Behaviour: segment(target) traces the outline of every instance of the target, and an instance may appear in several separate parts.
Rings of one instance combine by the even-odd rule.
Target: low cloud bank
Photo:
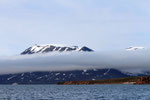
[[[113,68],[117,69],[121,71],[133,73],[140,73],[146,71],[150,71],[150,50],[145,50],[141,51],[120,51],[102,52],[98,52],[88,53],[90,52],[84,53],[86,52],[81,53],[77,52],[67,53],[49,53],[45,54],[29,55],[24,55],[5,57],[0,56],[0,74],[17,73],[24,72],[43,71],[61,71],[74,70],[93,69]]]

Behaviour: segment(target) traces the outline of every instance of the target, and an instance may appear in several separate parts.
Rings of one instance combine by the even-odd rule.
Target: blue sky
[[[149,40],[150,34],[150,5],[149,7],[150,1],[148,0],[109,0],[111,1],[105,0],[0,0],[0,42],[1,44],[0,55],[14,55],[18,54],[30,46],[37,44],[46,44],[50,43],[55,44],[76,45],[83,46],[85,45],[97,51],[108,50],[123,49],[129,46],[143,46],[149,48],[150,38]]]

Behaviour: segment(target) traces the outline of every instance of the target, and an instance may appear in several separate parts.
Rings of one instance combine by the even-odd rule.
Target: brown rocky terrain
[[[144,76],[142,77],[130,77],[124,78],[112,79],[100,80],[96,80],[82,81],[75,81],[63,82],[57,84],[59,85],[85,85],[100,84],[150,84],[150,76]]]
[[[136,84],[150,84],[150,76],[144,76],[146,77],[141,77],[137,80]]]
[[[138,79],[138,77],[127,77],[129,78],[124,78],[110,79],[100,80],[96,80],[82,81],[75,81],[63,82],[57,84],[59,85],[86,85],[99,84],[132,84],[136,83],[136,82]]]

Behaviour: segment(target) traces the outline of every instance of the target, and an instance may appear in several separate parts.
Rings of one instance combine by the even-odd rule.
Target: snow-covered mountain
[[[150,72],[146,72],[142,74],[137,74],[137,75],[130,73],[125,73],[120,71],[116,69],[90,69],[88,70],[82,70],[64,71],[54,71],[36,72],[29,72],[13,74],[8,74],[0,75],[0,84],[37,84],[55,84],[60,82],[73,81],[80,81],[91,80],[95,80],[110,79],[127,77],[140,76],[146,76],[150,75]],[[21,53],[22,55],[29,54],[41,53],[54,52],[65,52],[74,51],[78,52],[82,51],[85,52],[85,51],[89,52],[93,51],[93,50],[89,48],[84,46],[85,47],[72,46],[72,47],[56,45],[49,44],[47,45],[35,45],[27,49],[23,52]],[[129,51],[142,50],[145,48],[143,47],[130,47],[125,50]]]
[[[130,47],[126,48],[127,51],[131,51],[140,50],[146,49],[143,47],[138,46],[136,47]]]
[[[73,51],[82,52],[80,51],[87,52],[92,52],[93,50],[85,46],[81,47],[75,46],[68,47],[70,46],[55,45],[51,44],[47,44],[45,45],[35,45],[31,47],[30,47],[21,53],[22,55],[29,54],[41,53],[54,52],[64,52]]]

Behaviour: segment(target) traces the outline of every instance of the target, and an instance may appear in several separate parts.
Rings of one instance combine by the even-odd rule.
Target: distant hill
[[[97,80],[110,79],[115,78],[130,77],[130,75],[127,75],[115,69],[92,69],[90,70],[82,70],[66,71],[55,71],[39,72],[30,72],[14,74],[10,74],[0,75],[0,84],[15,84],[13,83],[22,84],[55,84],[60,82],[73,81],[80,81],[93,80]]]

